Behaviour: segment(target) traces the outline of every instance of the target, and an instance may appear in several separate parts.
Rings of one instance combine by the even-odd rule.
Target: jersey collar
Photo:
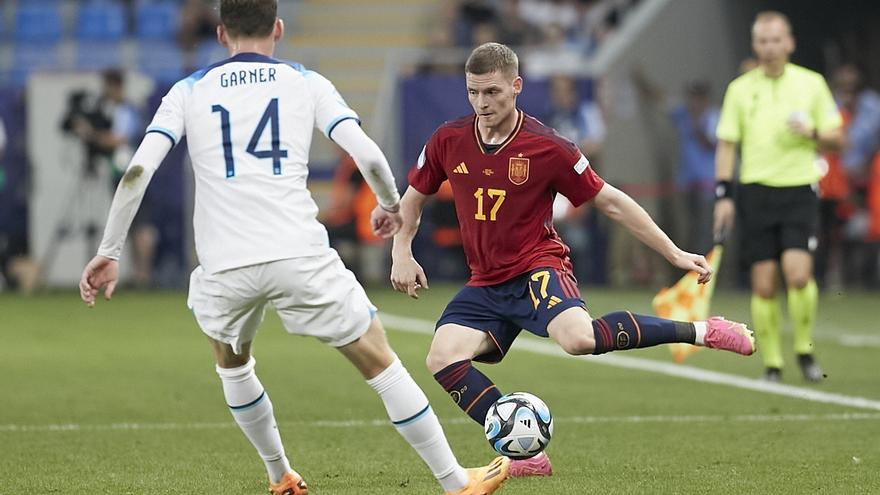
[[[488,153],[484,147],[478,128],[478,116],[475,115],[473,127],[475,139],[478,147],[483,154],[488,154],[497,155],[517,136],[522,126],[524,119],[524,114],[522,110],[517,110],[518,114],[517,122],[512,132],[493,153]]]

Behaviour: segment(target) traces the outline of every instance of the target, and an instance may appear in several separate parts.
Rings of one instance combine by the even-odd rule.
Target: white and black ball
[[[513,459],[525,459],[533,457],[543,451],[550,442],[553,432],[553,423],[550,411],[546,404],[539,398],[531,394],[523,392],[516,392],[500,397],[489,409],[484,424],[486,437],[493,448],[500,454]]]

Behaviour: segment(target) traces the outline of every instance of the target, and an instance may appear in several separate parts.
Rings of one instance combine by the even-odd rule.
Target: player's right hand
[[[118,261],[99,255],[93,258],[86,266],[83,271],[79,285],[82,300],[90,307],[94,307],[98,292],[103,288],[105,300],[110,300],[114,292],[118,279],[119,270],[118,265]]]
[[[418,290],[423,288],[428,289],[427,279],[424,270],[415,259],[411,257],[404,259],[397,259],[393,260],[391,272],[391,282],[394,290],[405,293],[414,299],[418,299]]]
[[[374,235],[384,239],[388,239],[394,236],[400,229],[403,223],[401,214],[397,211],[393,212],[384,209],[377,205],[371,213],[371,224]]]
[[[721,198],[715,201],[714,218],[714,224],[713,233],[715,239],[723,239],[731,229],[733,225],[735,213],[735,208],[733,199],[729,198]]]

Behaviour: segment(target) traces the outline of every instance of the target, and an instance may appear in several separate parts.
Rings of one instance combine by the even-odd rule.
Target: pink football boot
[[[704,342],[706,347],[725,350],[748,356],[755,352],[755,339],[752,331],[747,328],[745,324],[740,323],[727,320],[722,317],[713,317],[707,320],[707,328]]]
[[[549,458],[545,452],[543,452],[531,458],[519,460],[512,460],[510,464],[509,473],[510,477],[545,476],[552,476],[552,467]]]

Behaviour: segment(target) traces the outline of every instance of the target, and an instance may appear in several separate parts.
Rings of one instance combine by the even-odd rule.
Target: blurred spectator
[[[327,228],[331,244],[339,253],[344,262],[362,282],[377,283],[385,281],[386,272],[385,265],[384,241],[373,234],[370,215],[377,203],[374,195],[361,174],[353,158],[340,148],[338,161],[333,178],[329,207],[321,211],[321,221]]]
[[[96,176],[103,162],[109,164],[114,173],[114,184],[118,183],[131,158],[135,141],[141,134],[143,127],[138,110],[126,97],[124,73],[115,69],[104,71],[102,78],[102,92],[94,106],[88,102],[88,95],[83,96],[78,108],[72,108],[65,122],[65,127],[71,131],[82,141],[87,151],[86,176]],[[150,195],[147,195],[132,223],[131,229],[133,256],[133,278],[136,286],[145,287],[150,284],[157,237],[157,231],[150,213]],[[89,251],[97,250],[97,246],[92,238],[97,232],[96,226],[88,224]]]
[[[462,55],[453,57],[452,47],[467,48],[489,41],[494,41],[525,48],[520,58],[521,69],[538,78],[546,77],[563,69],[578,67],[585,56],[591,54],[603,40],[609,36],[638,1],[634,0],[451,0],[441,3],[426,29],[430,31],[428,44],[430,50],[423,61],[416,65],[415,72],[446,74],[454,65],[457,70],[463,62]],[[451,64],[452,57],[457,61]]]
[[[550,79],[550,110],[543,120],[563,136],[576,143],[595,169],[600,169],[601,163],[600,153],[606,134],[605,120],[601,108],[594,100],[580,97],[575,79],[568,76],[558,75]],[[561,236],[565,239],[573,254],[572,259],[575,277],[583,283],[595,283],[604,282],[605,276],[604,264],[605,252],[604,236],[599,227],[597,214],[586,205],[575,209],[565,197],[558,196],[554,206],[554,223]]]
[[[410,70],[412,73],[420,75],[436,75],[459,76],[462,64],[459,57],[454,55],[450,55],[449,50],[455,49],[453,27],[448,24],[439,23],[432,28],[429,34],[429,45],[431,49],[427,50],[425,54]]]
[[[578,7],[580,22],[580,27],[574,32],[578,42],[582,44],[586,53],[591,53],[609,37],[613,34],[633,8],[638,4],[638,0],[578,0]]]
[[[535,77],[542,77],[546,75],[557,73],[567,67],[576,67],[582,63],[583,55],[580,51],[578,45],[567,37],[563,24],[551,23],[541,28],[542,39],[540,43],[527,50],[521,59],[523,70]]]
[[[498,40],[512,46],[535,46],[542,45],[547,49],[555,47],[580,53],[589,53],[617,27],[623,18],[638,2],[634,0],[456,0],[442,3],[434,24],[451,24],[456,46],[467,47],[480,44],[475,40],[476,29],[485,29],[485,25],[494,25]]]
[[[880,225],[880,209],[876,208],[880,200],[880,183],[877,174],[877,152],[880,147],[880,94],[864,85],[860,71],[854,65],[843,65],[833,72],[831,79],[833,93],[845,123],[847,147],[841,153],[829,153],[824,156],[829,170],[820,184],[822,203],[820,222],[820,252],[816,254],[818,279],[829,285],[837,286],[856,281],[869,285],[877,283],[877,264],[875,243],[880,242],[880,232],[874,232],[872,226]]]
[[[191,57],[201,42],[216,40],[216,30],[220,20],[212,2],[208,0],[185,0],[180,8],[178,36],[178,43],[182,51]],[[195,60],[190,60],[188,65],[193,68],[196,64]]]
[[[690,222],[687,239],[683,248],[691,252],[707,253],[713,245],[712,227],[714,204],[715,169],[714,158],[717,141],[715,135],[720,109],[711,103],[711,91],[708,81],[692,81],[685,86],[685,102],[672,108],[670,116],[678,135],[679,157],[676,184],[678,192],[683,197]]]
[[[866,201],[868,220],[868,225],[866,238],[867,244],[867,286],[875,289],[880,287],[880,153],[876,153],[871,165],[867,189],[867,197]]]
[[[496,15],[494,5],[491,0],[459,0],[455,27],[457,44],[460,46],[469,46],[479,44],[474,38],[474,31],[477,26],[493,25],[496,21]]]
[[[11,253],[9,236],[6,231],[5,221],[3,225],[4,229],[0,233],[0,291],[10,282],[6,280],[10,278],[8,271],[8,260]],[[7,136],[5,126],[2,119],[0,119],[0,194],[6,195],[12,193],[6,190],[7,184],[6,171],[2,159],[5,153],[7,141]],[[0,212],[4,218],[6,212]]]
[[[469,275],[467,260],[464,252],[460,228],[456,214],[452,187],[448,180],[442,183],[437,193],[432,199],[426,216],[431,227],[431,241],[437,250],[433,262],[432,270],[435,279],[444,280],[466,280]]]
[[[26,294],[32,292],[36,285],[39,275],[38,265],[28,257],[28,243],[26,223],[26,197],[27,189],[26,184],[21,183],[15,184],[14,175],[12,171],[7,175],[6,166],[9,158],[7,152],[10,142],[3,119],[0,119],[0,194],[4,199],[4,207],[0,214],[0,291],[7,288],[17,289]]]
[[[578,22],[578,12],[574,2],[569,0],[520,0],[519,5],[519,16],[527,21],[530,25],[539,30],[544,30],[553,25],[557,25],[565,34],[577,26]]]
[[[530,28],[528,24],[519,13],[519,4],[520,0],[501,0],[497,12],[498,19],[497,23],[499,34],[500,42],[509,46],[514,46],[518,47],[533,43],[536,36],[535,31]]]
[[[598,162],[602,144],[606,136],[606,129],[604,113],[598,102],[592,99],[582,98],[579,93],[575,81],[571,76],[557,75],[550,79],[550,110],[545,119],[547,123],[561,134],[576,143],[587,157],[593,162]]]
[[[495,24],[490,22],[486,22],[475,25],[472,31],[472,41],[473,45],[478,46],[488,42],[499,42],[500,38],[499,32]]]
[[[713,245],[712,225],[715,196],[715,152],[717,141],[715,135],[720,109],[712,103],[711,87],[707,81],[698,79],[686,83],[683,92],[684,101],[670,105],[664,92],[645,76],[639,69],[633,73],[633,80],[643,100],[651,106],[668,106],[664,111],[675,131],[678,156],[675,172],[675,219],[687,219],[674,228],[684,249],[690,252],[707,253]]]
[[[861,73],[854,65],[844,65],[836,70],[832,76],[832,81],[834,96],[840,108],[848,113],[853,118],[847,131],[847,148],[842,154],[842,165],[849,174],[857,178],[863,178],[867,176],[873,155],[880,147],[880,94],[864,85]]]

